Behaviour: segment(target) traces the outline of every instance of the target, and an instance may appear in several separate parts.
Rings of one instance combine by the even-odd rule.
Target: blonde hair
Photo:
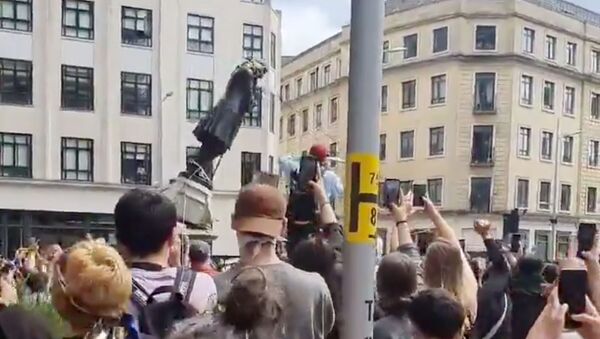
[[[89,330],[100,320],[107,322],[117,322],[127,308],[132,289],[132,276],[125,263],[117,251],[104,243],[94,240],[85,240],[76,244],[58,260],[54,271],[51,290],[53,304],[60,315],[76,330]]]
[[[427,250],[424,263],[424,282],[430,288],[442,288],[448,291],[464,305],[467,303],[464,290],[463,277],[464,264],[463,263],[461,249],[456,246],[447,239],[439,238],[430,244]]]

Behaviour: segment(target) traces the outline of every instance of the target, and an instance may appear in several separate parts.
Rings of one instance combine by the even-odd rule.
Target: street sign
[[[378,207],[379,171],[379,158],[370,154],[352,154],[348,156],[348,162],[346,167],[348,182],[347,192],[345,201],[346,205],[345,222],[345,237],[348,242],[354,244],[375,244],[376,238]]]

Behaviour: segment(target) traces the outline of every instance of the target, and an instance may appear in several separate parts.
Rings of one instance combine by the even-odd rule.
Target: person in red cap
[[[314,144],[310,149],[309,154],[316,158],[320,163],[323,167],[325,165],[326,161],[329,156],[329,152],[326,146],[322,144]]]
[[[341,180],[337,174],[331,169],[327,160],[330,155],[328,150],[326,146],[322,144],[315,144],[310,148],[309,154],[316,158],[319,162],[322,170],[321,175],[323,182],[329,201],[334,209],[335,211],[335,201],[343,196],[343,186]]]

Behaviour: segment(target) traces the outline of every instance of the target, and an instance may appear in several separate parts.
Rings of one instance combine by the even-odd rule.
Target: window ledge
[[[438,155],[430,155],[426,158],[431,159],[437,159],[444,158],[445,156],[445,154],[442,154]]]
[[[387,110],[385,111],[381,111],[381,115],[383,115],[387,116],[388,115],[388,111]]]
[[[550,208],[547,209],[541,208],[538,207],[537,210],[539,212],[548,213],[550,212]]]
[[[72,113],[83,113],[94,114],[95,112],[94,110],[90,110],[78,109],[68,108],[62,107],[59,109],[63,112]]]
[[[551,159],[544,159],[540,158],[540,162],[551,164],[554,164],[554,161]]]
[[[484,53],[482,54],[489,53],[496,53],[498,52],[497,48],[491,49],[480,49],[474,48],[474,52],[477,53]]]
[[[517,155],[517,158],[525,160],[531,160],[531,156],[519,155]]]
[[[432,55],[434,56],[438,56],[442,55],[447,54],[449,53],[449,49],[446,49],[441,51],[435,52],[432,51]]]
[[[558,213],[562,215],[570,215],[571,213],[571,211],[569,210],[560,210]]]
[[[555,110],[554,109],[544,108],[546,107],[542,108],[542,111],[550,114],[555,114]]]
[[[409,157],[411,158],[399,158],[398,161],[401,162],[408,162],[413,161],[416,159],[413,157]]]
[[[5,32],[13,34],[18,34],[22,35],[31,36],[33,35],[33,31],[29,31],[15,30],[4,28],[0,28],[0,32]],[[33,23],[32,24],[33,26]]]
[[[34,108],[34,105],[32,104],[24,104],[10,103],[6,103],[0,102],[0,107],[3,107],[7,106],[12,107],[29,108]]]
[[[520,106],[528,109],[533,109],[534,107],[532,103],[531,104],[529,103],[520,102]]]
[[[95,42],[95,41],[92,37],[92,39],[81,38],[68,36],[61,35],[62,40],[78,42],[86,43],[88,44],[92,44],[92,46]]]
[[[133,113],[129,113],[121,112],[121,114],[120,115],[124,117],[142,118],[147,119],[151,119],[154,117],[151,115],[142,115]]]
[[[446,101],[438,103],[432,103],[428,106],[431,108],[434,108],[443,107],[447,105]]]
[[[408,62],[413,61],[417,59],[418,59],[418,54],[417,56],[409,57],[408,58],[404,57],[403,57],[402,61],[404,61]]]
[[[416,105],[415,107],[402,108],[401,107],[400,112],[405,112],[416,111],[417,109]]]
[[[565,166],[572,167],[574,166],[573,162],[567,162],[561,161],[561,165]]]
[[[134,45],[123,43],[121,43],[121,47],[126,48],[137,49],[141,50],[152,51],[153,49],[153,47],[151,46],[146,46]]]
[[[573,113],[567,113],[563,112],[562,116],[567,118],[574,119],[576,118],[576,115]]]
[[[214,52],[212,53],[198,51],[194,51],[187,49],[187,53],[191,55],[202,56],[213,58],[214,58]]]

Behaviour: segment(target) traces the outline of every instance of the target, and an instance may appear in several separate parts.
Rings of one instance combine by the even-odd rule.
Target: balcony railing
[[[489,150],[484,152],[478,151],[475,147],[472,149],[471,160],[471,167],[490,167],[494,166],[495,160],[494,153],[494,149]]]
[[[475,114],[496,114],[497,112],[497,97],[496,95],[492,101],[477,99],[477,93],[474,97],[474,101],[473,112]]]

